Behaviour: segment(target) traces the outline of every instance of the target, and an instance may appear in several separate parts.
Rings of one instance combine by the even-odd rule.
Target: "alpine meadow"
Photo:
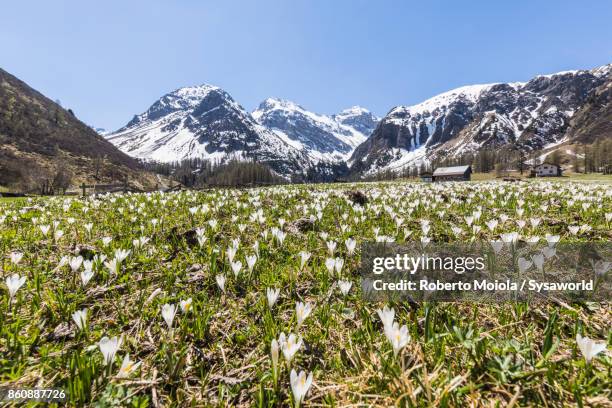
[[[0,407],[157,408],[429,408],[612,407],[612,40],[612,1],[528,0],[499,1],[313,0],[148,0],[62,1],[23,0],[3,2],[0,34]]]
[[[515,240],[550,243],[610,240],[612,221],[612,191],[607,184],[535,181],[517,184],[493,182],[428,184],[393,182],[197,191],[111,194],[78,198],[29,198],[3,203],[0,218],[2,247],[7,288],[0,304],[2,361],[2,378],[20,386],[66,389],[68,405],[123,406],[329,406],[442,406],[506,404],[543,404],[548,401],[588,405],[606,404],[609,396],[611,360],[604,350],[610,338],[610,311],[608,303],[530,305],[526,303],[479,304],[475,303],[371,304],[361,298],[359,277],[355,271],[360,261],[360,245],[365,241],[405,242],[410,240],[511,242]]]

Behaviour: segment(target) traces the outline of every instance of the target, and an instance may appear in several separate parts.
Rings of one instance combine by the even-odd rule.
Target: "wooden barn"
[[[466,166],[442,167],[436,168],[432,176],[434,182],[451,181],[468,181],[471,179],[471,175],[472,171],[471,166],[465,165]]]

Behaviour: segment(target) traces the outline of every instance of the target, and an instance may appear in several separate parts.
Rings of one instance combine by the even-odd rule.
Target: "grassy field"
[[[612,184],[612,175],[604,175],[600,173],[590,173],[586,174],[580,173],[567,173],[562,177],[557,177],[546,179],[547,181],[562,182],[572,181],[579,182],[584,182],[588,183],[593,182],[609,184]],[[489,173],[472,173],[472,181],[488,181],[495,180],[497,177],[494,171]],[[522,176],[517,172],[513,172],[509,174],[513,177],[518,177],[527,181],[541,181],[541,178],[528,178],[526,173]]]
[[[560,182],[556,179],[523,183],[480,182],[435,184],[401,182],[275,187],[261,189],[114,195],[86,198],[44,198],[0,202],[0,244],[2,281],[15,274],[14,281],[0,287],[0,385],[63,388],[67,393],[67,406],[134,407],[159,406],[331,406],[441,406],[610,405],[612,360],[606,350],[587,361],[576,341],[577,334],[611,345],[611,311],[608,303],[563,304],[373,303],[362,299],[358,271],[361,243],[368,241],[408,241],[428,238],[435,242],[497,240],[506,232],[543,242],[557,234],[561,241],[609,241],[612,237],[612,189],[606,184]],[[378,309],[393,307],[396,327],[383,325]],[[304,377],[292,379],[291,370],[304,371]]]

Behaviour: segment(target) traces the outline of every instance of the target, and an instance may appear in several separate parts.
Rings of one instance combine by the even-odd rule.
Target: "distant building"
[[[430,172],[424,172],[420,174],[420,179],[421,177],[422,182],[432,182],[433,180],[433,174]]]
[[[547,163],[543,163],[534,167],[533,172],[536,177],[555,177],[562,176],[562,168],[558,165]]]
[[[468,181],[471,179],[471,175],[472,171],[471,166],[467,165],[466,166],[444,167],[440,167],[436,169],[433,173],[432,178],[434,182],[451,181]]]

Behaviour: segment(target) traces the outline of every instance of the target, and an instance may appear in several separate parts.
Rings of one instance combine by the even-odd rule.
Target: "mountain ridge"
[[[192,158],[198,158],[219,161],[234,159],[250,159],[268,164],[279,174],[289,174],[298,173],[309,164],[308,156],[299,151],[277,135],[258,124],[227,92],[216,86],[205,84],[204,85],[179,88],[164,95],[156,101],[144,112],[136,116],[123,127],[107,136],[108,140],[126,153],[142,159],[169,162]]]
[[[581,129],[592,128],[599,132],[597,137],[609,137],[609,121],[600,119],[598,125],[591,124],[610,111],[608,82],[612,68],[612,63],[588,70],[574,70],[536,76],[525,82],[495,83],[468,85],[446,91],[413,105],[396,105],[381,119],[364,108],[355,106],[331,115],[318,114],[297,103],[282,98],[266,98],[250,114],[223,89],[209,84],[179,88],[164,95],[120,129],[106,137],[123,151],[140,158],[164,161],[175,161],[192,157],[223,161],[233,158],[262,161],[284,176],[302,175],[315,165],[350,166],[352,175],[366,175],[380,171],[397,170],[438,159],[458,157],[484,149],[509,147],[530,151],[547,148],[577,137],[588,138]],[[210,99],[204,108],[199,107],[204,99]],[[583,112],[586,105],[591,106],[587,113]],[[217,98],[208,98],[211,92]]]
[[[68,173],[77,180],[102,181],[119,180],[129,176],[132,181],[142,186],[154,184],[153,177],[142,170],[137,160],[123,153],[88,126],[79,120],[71,109],[66,109],[8,72],[0,68],[0,185],[8,185],[21,184],[21,188],[26,190],[37,188],[42,183],[51,183],[53,178],[61,171],[65,180]]]
[[[350,159],[353,173],[365,174],[389,170],[399,170],[407,166],[425,163],[437,158],[457,157],[463,154],[473,153],[482,148],[493,148],[513,145],[528,151],[546,148],[556,143],[563,143],[566,131],[574,114],[581,109],[595,89],[610,81],[612,63],[589,70],[577,70],[537,76],[527,82],[497,83],[463,86],[434,96],[416,105],[393,107],[383,119],[370,138],[356,149]]]

